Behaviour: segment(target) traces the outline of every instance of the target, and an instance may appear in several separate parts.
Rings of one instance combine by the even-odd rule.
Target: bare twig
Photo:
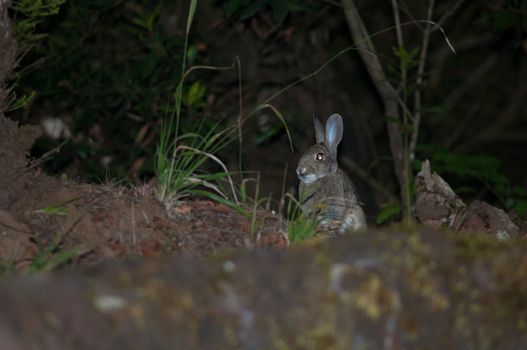
[[[288,166],[288,164],[287,161],[284,167],[284,170],[282,178],[282,182],[281,197],[279,203],[278,214],[279,212],[281,217],[285,217],[286,215],[285,216],[283,212],[285,201],[286,185]]]
[[[458,11],[458,10],[463,4],[465,0],[458,0],[451,8],[447,10],[439,20],[437,23],[437,27],[436,27],[432,30],[434,31],[442,27],[443,24],[454,14]]]
[[[424,27],[421,25],[420,21],[416,20],[416,19],[410,11],[409,12],[408,6],[405,0],[401,0],[399,7],[401,11],[405,13],[408,18],[413,22],[414,22],[417,27],[421,30],[424,31]]]
[[[438,85],[443,74],[444,67],[445,67],[448,61],[446,60],[447,56],[451,54],[450,48],[444,46],[432,54],[430,54],[430,63],[434,66],[430,70],[431,74],[428,80],[427,88],[432,89]],[[464,39],[456,43],[456,51],[460,53],[489,44],[493,39],[494,41],[493,35],[489,34],[490,35],[481,35]]]
[[[401,24],[400,19],[399,11],[399,7],[397,1],[398,0],[392,0],[392,11],[393,11],[395,27],[398,46],[400,48],[404,48],[404,43]],[[407,71],[408,70],[404,69],[401,72],[401,78],[399,86],[399,89],[406,87],[407,81]]]
[[[185,81],[191,72],[198,70],[208,70],[219,71],[230,70],[234,69],[237,63],[236,58],[230,66],[217,66],[199,65],[195,65],[190,67],[184,72],[183,76],[182,76]]]
[[[33,161],[25,168],[22,171],[26,172],[30,170],[38,167],[44,163],[52,159],[55,155],[59,154],[62,147],[63,146],[69,141],[67,139],[60,144],[42,155],[42,156],[37,159]],[[18,176],[20,176],[19,172],[18,172],[13,175]]]
[[[238,137],[239,142],[238,157],[238,170],[239,168],[241,178],[243,179],[243,128],[243,103],[242,96],[243,98],[242,91],[242,77],[241,62],[238,56],[235,59],[235,63],[238,68],[238,88],[239,94],[238,98],[239,102],[239,111],[237,119]]]
[[[397,40],[399,48],[400,47],[404,47],[404,43],[402,31],[400,18],[399,11],[399,7],[397,1],[398,0],[392,0],[392,8],[394,16],[395,27]]]
[[[457,54],[474,49],[479,47],[488,45],[495,37],[491,34],[481,34],[481,35],[469,37],[456,42],[456,50]],[[430,56],[430,61],[433,63],[440,63],[445,62],[446,58],[452,53],[450,48],[442,46],[437,51],[433,52]]]
[[[422,95],[419,87],[423,82],[424,69],[425,69],[428,51],[430,35],[432,31],[431,21],[435,4],[435,0],[430,0],[427,13],[427,22],[424,30],[419,59],[416,83],[418,87],[414,95],[414,122],[409,149],[409,157],[413,160],[415,156],[415,149],[418,137],[420,124],[422,113]]]

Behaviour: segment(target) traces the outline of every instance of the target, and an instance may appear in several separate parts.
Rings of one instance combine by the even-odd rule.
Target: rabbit
[[[342,117],[338,114],[334,114],[327,120],[325,128],[317,117],[313,116],[316,136],[316,144],[307,149],[300,159],[296,172],[300,181],[298,190],[299,200],[303,210],[309,213],[315,213],[322,226],[334,228],[335,222],[338,226],[338,233],[342,234],[348,231],[358,231],[366,229],[367,225],[364,213],[359,201],[355,187],[349,177],[339,168],[337,160],[337,148],[342,138],[343,132],[343,126]]]

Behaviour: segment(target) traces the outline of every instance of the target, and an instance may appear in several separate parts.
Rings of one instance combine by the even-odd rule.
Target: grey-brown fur
[[[340,223],[339,232],[350,230],[361,230],[366,228],[366,221],[365,216],[356,193],[355,187],[347,175],[338,167],[337,156],[337,148],[342,138],[343,128],[342,119],[339,114],[334,114],[327,120],[326,129],[316,117],[314,121],[317,143],[304,152],[300,160],[297,169],[297,174],[300,180],[299,189],[299,200],[304,210],[317,215],[323,224],[329,224],[335,222]]]

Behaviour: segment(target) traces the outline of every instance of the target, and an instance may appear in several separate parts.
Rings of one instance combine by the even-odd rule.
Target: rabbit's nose
[[[306,170],[306,168],[304,167],[302,168],[297,168],[297,170],[296,171],[298,176],[303,176],[305,174]]]

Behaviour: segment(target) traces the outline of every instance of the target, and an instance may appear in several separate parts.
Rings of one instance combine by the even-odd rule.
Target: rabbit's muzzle
[[[298,167],[296,171],[298,179],[304,183],[308,184],[313,182],[317,180],[319,178],[314,173],[307,171],[309,170],[305,167]]]

